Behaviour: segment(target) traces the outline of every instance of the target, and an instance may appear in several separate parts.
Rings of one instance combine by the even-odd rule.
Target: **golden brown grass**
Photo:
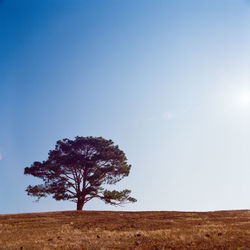
[[[42,213],[33,213],[9,215],[0,215],[0,249],[99,249],[208,249],[250,249],[250,211],[244,210],[239,211],[199,212],[120,212],[74,211]]]

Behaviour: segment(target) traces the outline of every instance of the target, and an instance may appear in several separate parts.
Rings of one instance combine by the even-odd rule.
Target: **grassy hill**
[[[250,211],[246,210],[239,211],[199,212],[115,212],[93,211],[74,211],[39,213],[34,213],[7,215],[0,215],[0,249],[104,249],[214,249],[250,249]]]

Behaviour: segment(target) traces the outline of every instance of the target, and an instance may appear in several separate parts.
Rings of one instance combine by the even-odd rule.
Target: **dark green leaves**
[[[129,196],[129,195],[131,192],[130,190],[126,189],[122,191],[119,191],[121,192],[115,190],[111,191],[105,190],[104,193],[103,198],[107,204],[108,203],[109,203],[113,205],[120,205],[127,202],[134,202],[138,201],[136,199]]]
[[[137,201],[129,196],[130,190],[124,190],[120,192],[116,191],[103,191],[102,185],[107,184],[114,184],[130,174],[131,165],[128,165],[126,155],[111,140],[107,140],[101,137],[81,137],[77,136],[75,140],[65,139],[57,141],[55,149],[50,151],[47,160],[42,162],[35,162],[29,167],[25,168],[24,174],[31,175],[42,179],[43,184],[34,186],[29,186],[26,190],[28,194],[40,198],[50,195],[57,200],[70,200],[75,202],[84,204],[88,201],[94,198],[99,198],[112,205],[119,205],[128,202],[133,202]]]

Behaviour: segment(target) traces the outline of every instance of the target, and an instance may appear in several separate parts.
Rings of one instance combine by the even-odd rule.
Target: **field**
[[[74,211],[20,214],[10,215],[0,215],[0,249],[95,249],[206,249],[250,249],[250,211],[246,210],[238,211],[200,212],[117,212],[95,211]]]

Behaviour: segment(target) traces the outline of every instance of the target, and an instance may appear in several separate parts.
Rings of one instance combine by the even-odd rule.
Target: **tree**
[[[136,202],[136,199],[129,196],[131,191],[127,189],[120,191],[115,190],[111,191],[104,189],[103,185],[110,184],[115,184],[128,175],[132,165],[128,165],[126,156],[111,140],[107,140],[101,137],[82,137],[76,136],[75,140],[65,139],[57,141],[56,145],[54,150],[49,151],[48,160],[41,162],[35,161],[30,167],[26,167],[24,171],[24,175],[32,175],[43,180],[43,184],[33,186],[29,185],[26,190],[28,195],[37,197],[39,199],[50,195],[57,200],[69,200],[77,203],[77,210],[82,210],[84,205],[93,198],[98,198],[111,205],[121,205],[130,202]]]

